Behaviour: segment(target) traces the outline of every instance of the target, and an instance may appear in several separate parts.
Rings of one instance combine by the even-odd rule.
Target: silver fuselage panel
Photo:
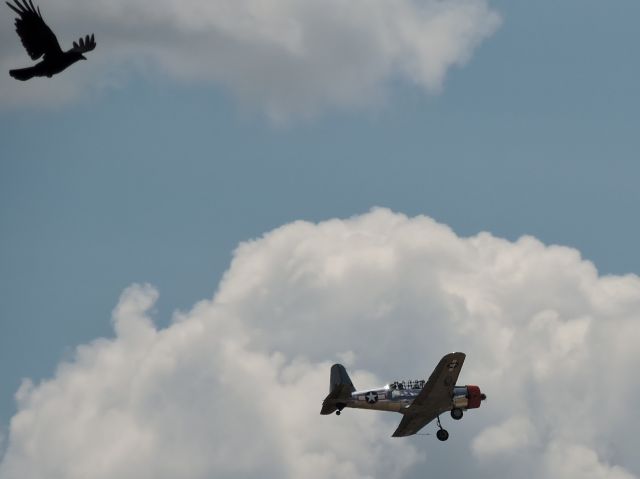
[[[360,391],[356,391],[351,394],[351,399],[346,403],[346,407],[365,409],[387,411],[401,412],[412,404],[414,400],[420,393],[422,389],[404,389],[400,390],[391,388],[387,385],[386,387]]]
[[[404,410],[410,406],[423,389],[421,388],[411,388],[399,389],[386,385],[385,387],[360,391],[356,391],[351,394],[351,398],[346,403],[346,407],[372,410],[389,411],[404,413]],[[455,402],[455,398],[466,389],[462,386],[455,386],[454,391],[452,407]]]

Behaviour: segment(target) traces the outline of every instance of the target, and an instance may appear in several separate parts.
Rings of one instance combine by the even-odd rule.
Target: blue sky
[[[605,2],[571,0],[566,2],[491,1],[503,24],[476,49],[466,65],[449,70],[441,93],[431,93],[400,78],[394,81],[382,105],[351,109],[328,108],[314,115],[275,125],[256,108],[247,107],[222,85],[174,81],[171,77],[130,74],[121,84],[57,106],[4,107],[0,111],[0,378],[0,424],[5,432],[16,409],[13,396],[24,376],[37,380],[51,376],[59,360],[70,357],[75,346],[101,336],[112,337],[111,312],[122,290],[133,282],[150,282],[162,292],[156,311],[158,324],[167,324],[173,309],[189,309],[194,302],[212,296],[237,244],[296,219],[315,221],[364,213],[377,205],[410,215],[426,214],[466,236],[485,231],[513,240],[527,233],[546,243],[575,247],[604,274],[640,273],[640,227],[635,217],[640,198],[638,115],[640,104],[640,63],[637,56],[639,3],[631,1]],[[88,70],[107,46],[98,39],[98,47],[89,60],[72,68]],[[12,27],[8,14],[3,17],[3,38]]]

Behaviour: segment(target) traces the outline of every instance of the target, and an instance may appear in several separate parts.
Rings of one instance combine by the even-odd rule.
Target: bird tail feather
[[[32,67],[10,70],[9,73],[12,77],[18,80],[25,81],[30,79],[36,75]]]

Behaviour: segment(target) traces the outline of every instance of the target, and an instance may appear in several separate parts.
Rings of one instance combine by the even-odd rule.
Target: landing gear
[[[462,419],[463,415],[463,413],[462,409],[456,408],[455,408],[451,410],[451,416],[454,420],[458,420]]]
[[[336,415],[340,415],[342,410],[346,407],[346,404],[342,403],[338,403],[340,404],[336,404],[337,409],[336,411]]]
[[[439,428],[439,429],[436,434],[437,438],[441,441],[446,441],[449,437],[449,433],[442,426],[438,415],[437,418],[437,424]]]
[[[340,409],[339,411],[338,409],[336,412],[336,416],[337,414],[339,416],[341,413]]]

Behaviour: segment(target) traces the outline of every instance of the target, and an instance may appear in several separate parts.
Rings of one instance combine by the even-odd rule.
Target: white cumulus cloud
[[[326,109],[360,108],[383,101],[388,84],[397,79],[419,86],[430,92],[438,92],[449,68],[466,62],[476,47],[496,30],[500,22],[500,16],[489,7],[486,0],[211,0],[164,0],[151,4],[142,0],[98,0],[90,2],[72,0],[44,1],[40,5],[45,18],[67,48],[81,35],[95,31],[98,46],[88,62],[77,65],[51,80],[33,80],[23,85],[5,75],[0,80],[0,104],[65,102],[88,89],[109,87],[127,80],[125,71],[136,70],[152,76],[161,72],[181,81],[221,85],[233,93],[244,105],[262,110],[274,120],[286,120],[291,117],[313,115]],[[7,15],[1,37],[0,66],[4,71],[30,63],[11,27],[11,15]]]
[[[498,425],[486,428],[481,434],[475,437],[472,443],[472,448],[475,454],[480,457],[500,455],[505,455],[510,453],[514,450],[521,450],[533,445],[535,429],[527,417],[512,417]]]
[[[425,472],[453,477],[576,478],[640,478],[635,431],[640,415],[632,401],[640,392],[634,373],[640,366],[640,279],[636,276],[602,276],[572,248],[545,245],[530,236],[512,242],[483,233],[465,239],[427,217],[410,218],[381,208],[363,215],[319,223],[293,222],[239,246],[214,298],[197,303],[190,311],[177,313],[170,327],[157,329],[150,314],[159,293],[149,285],[135,285],[125,290],[113,314],[115,336],[78,347],[74,360],[62,363],[52,379],[36,384],[26,381],[17,393],[18,409],[10,424],[5,457],[0,465],[0,479],[204,478],[247,477],[295,478],[360,477],[424,477]],[[375,386],[394,379],[426,377],[442,354],[454,350],[466,351],[467,359],[459,383],[479,384],[488,397],[480,409],[467,412],[461,422],[442,417],[452,437],[444,444],[432,437],[389,438],[400,418],[399,414],[349,410],[340,416],[319,416],[320,403],[327,392],[330,363],[345,360],[357,387]],[[433,423],[423,431],[434,433]]]

